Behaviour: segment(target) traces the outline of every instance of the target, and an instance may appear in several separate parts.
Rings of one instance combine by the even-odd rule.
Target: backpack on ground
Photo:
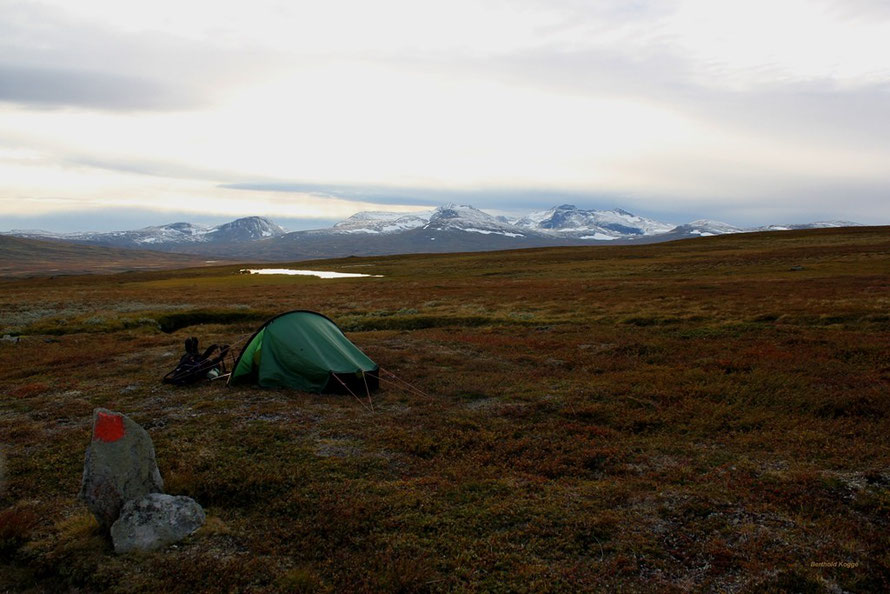
[[[185,340],[185,348],[186,352],[181,358],[176,368],[166,374],[162,382],[180,386],[194,383],[204,380],[211,380],[226,373],[225,358],[229,350],[229,345],[221,345],[213,344],[202,353],[198,353],[198,340],[195,336]]]

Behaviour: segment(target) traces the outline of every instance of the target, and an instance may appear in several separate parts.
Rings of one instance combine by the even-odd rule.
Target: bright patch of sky
[[[622,207],[650,216],[724,219],[740,225],[843,219],[879,224],[890,221],[890,10],[883,0],[667,0],[653,1],[503,0],[253,1],[0,0],[0,230],[5,218],[26,224],[63,213],[141,210],[169,212],[171,217],[264,215],[276,219],[330,222],[363,210],[411,211],[454,200],[501,212],[525,213],[571,200],[584,208]]]

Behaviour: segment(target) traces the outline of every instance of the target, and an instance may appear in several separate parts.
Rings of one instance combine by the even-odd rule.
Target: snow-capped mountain
[[[104,233],[73,233],[64,235],[66,240],[87,241],[95,243],[118,244],[129,243],[148,246],[154,244],[177,243],[189,243],[205,241],[212,228],[185,222],[179,222],[166,225],[148,227],[139,230]]]
[[[573,205],[561,205],[545,211],[536,212],[518,219],[512,219],[502,216],[494,216],[468,205],[447,204],[434,210],[409,214],[385,212],[361,212],[335,225],[331,231],[339,233],[366,233],[370,234],[397,233],[413,229],[436,230],[449,230],[514,237],[541,236],[570,238],[588,240],[610,240],[652,235],[669,231],[676,226],[632,214],[620,209],[604,211],[578,209]]]
[[[136,230],[108,232],[84,232],[56,233],[39,230],[22,231],[18,230],[9,231],[9,235],[34,239],[46,239],[114,245],[125,244],[131,244],[135,245],[144,244],[149,247],[153,244],[180,243],[189,243],[203,241],[212,228],[185,222],[180,222],[165,225],[148,227]]]
[[[249,217],[210,227],[183,222],[110,233],[73,233],[57,234],[38,231],[15,231],[4,234],[37,239],[47,239],[98,245],[194,254],[216,259],[281,261],[366,255],[442,252],[480,251],[537,247],[590,245],[607,241],[626,243],[647,243],[734,233],[852,226],[856,223],[836,221],[745,229],[722,222],[703,219],[677,226],[633,214],[622,209],[604,210],[587,210],[565,204],[517,218],[495,216],[468,205],[446,204],[435,209],[410,213],[376,212],[359,212],[329,228],[289,233],[264,217]]]
[[[810,229],[833,228],[857,226],[862,226],[861,224],[848,221],[819,221],[815,222],[802,224],[772,225],[756,229],[759,231],[775,231],[798,230]]]
[[[36,239],[50,239],[122,247],[163,248],[201,243],[232,242],[247,242],[284,235],[287,231],[264,217],[255,216],[243,218],[227,223],[215,226],[205,226],[184,222],[180,222],[128,231],[102,232],[55,233],[40,231],[12,231],[7,234]]]
[[[678,237],[703,237],[736,233],[745,233],[763,231],[781,231],[815,229],[861,226],[861,224],[847,221],[821,221],[803,224],[772,225],[753,228],[743,228],[724,222],[706,219],[700,219],[671,229],[663,235],[665,239],[672,239]]]
[[[266,218],[257,216],[253,216],[240,219],[211,228],[206,234],[207,240],[212,241],[238,242],[260,240],[287,234],[285,229]]]
[[[534,212],[520,219],[515,224],[521,228],[550,235],[595,240],[610,240],[641,236],[653,235],[670,231],[675,226],[639,216],[621,209],[605,210],[607,211],[578,209],[575,205],[564,204],[544,211]]]
[[[433,210],[406,214],[402,213],[368,211],[358,213],[334,225],[330,231],[337,233],[360,234],[391,234],[417,229],[433,231],[460,231],[484,234],[493,234],[517,237],[524,237],[527,233],[500,217],[496,217],[468,205],[447,204]]]
[[[668,231],[673,235],[680,235],[692,237],[702,237],[720,235],[732,233],[740,233],[754,230],[747,230],[724,222],[705,219],[699,219],[686,224],[675,227]]]
[[[429,223],[430,218],[435,211],[431,210],[417,213],[405,213],[374,211],[365,211],[357,213],[334,225],[330,230],[335,233],[353,234],[355,233],[380,234],[395,233],[420,228]]]
[[[468,205],[447,204],[436,209],[426,225],[421,228],[425,230],[450,231],[459,231],[489,235],[500,235],[508,237],[525,237],[527,233],[508,222],[504,222],[496,217]]]

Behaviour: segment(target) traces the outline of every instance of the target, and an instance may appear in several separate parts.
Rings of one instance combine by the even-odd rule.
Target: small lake
[[[241,269],[240,273],[244,274],[283,275],[291,275],[314,276],[325,279],[366,277],[381,278],[383,275],[375,275],[356,273],[346,273],[327,271],[302,270],[278,268],[267,268],[265,269]]]

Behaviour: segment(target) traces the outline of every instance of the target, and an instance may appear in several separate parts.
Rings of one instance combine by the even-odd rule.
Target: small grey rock
[[[144,429],[125,415],[100,408],[94,411],[93,422],[93,434],[91,445],[87,448],[81,488],[79,495],[104,529],[108,529],[117,519],[124,503],[132,499],[137,499],[149,493],[163,492],[163,482],[156,463],[154,447],[150,437]]]
[[[202,526],[206,517],[204,511],[198,503],[189,497],[152,493],[141,498],[128,501],[124,504],[119,518],[111,527],[111,536],[116,554],[136,551],[156,551],[181,540]]]

